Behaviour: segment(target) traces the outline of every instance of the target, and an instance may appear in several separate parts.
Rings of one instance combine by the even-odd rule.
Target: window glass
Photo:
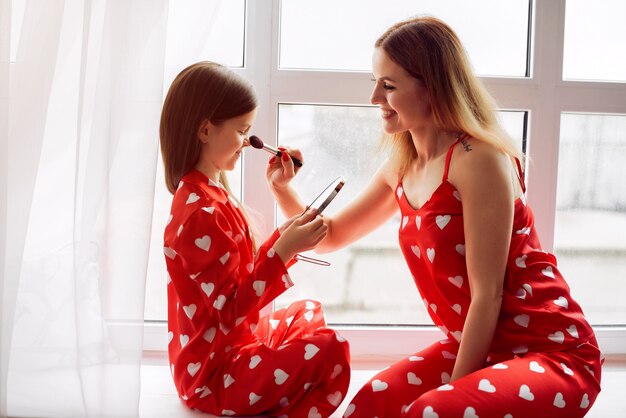
[[[555,251],[561,269],[572,290],[573,296],[580,302],[592,325],[626,323],[626,305],[623,300],[626,289],[626,214],[626,139],[626,115],[562,114],[559,153],[556,220],[555,225]]]
[[[377,0],[321,0],[308,2],[293,0],[281,0],[280,50],[280,67],[288,69],[308,69],[369,71],[371,67],[371,55],[374,42],[390,25],[413,16],[428,14],[441,18],[453,27],[466,47],[476,71],[482,75],[525,76],[527,68],[529,0],[479,0],[475,1],[451,0],[397,0],[392,2]]]
[[[604,0],[592,2],[585,0],[566,0],[564,48],[563,79],[578,79],[602,81],[626,81],[626,49],[623,44],[626,37],[626,25],[624,25],[624,16],[626,16],[626,3],[622,0]]]
[[[332,262],[329,268],[302,262],[297,263],[289,270],[296,285],[277,299],[277,309],[302,298],[313,298],[323,302],[328,322],[363,324],[431,324],[397,243],[397,233],[401,217],[398,213],[377,230],[346,248],[330,254],[317,254],[313,252],[306,255]],[[378,147],[381,135],[379,110],[375,107],[298,105],[282,104],[279,108],[279,143],[302,149],[306,162],[292,184],[306,202],[310,202],[331,180],[340,175],[346,179],[346,184],[324,213],[332,214],[352,200],[365,186],[384,158]],[[523,138],[524,112],[502,112],[500,117],[507,130],[515,138]],[[279,225],[286,219],[280,215],[276,221]]]

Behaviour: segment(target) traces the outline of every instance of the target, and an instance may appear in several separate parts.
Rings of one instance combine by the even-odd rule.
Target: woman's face
[[[379,106],[383,123],[383,128],[387,133],[392,134],[406,131],[423,129],[433,124],[432,112],[428,92],[423,82],[412,76],[400,66],[390,59],[384,50],[380,48],[376,48],[373,54],[372,64],[375,86],[370,98],[371,103]]]
[[[216,175],[221,171],[229,171],[233,170],[240,156],[243,149],[249,145],[247,137],[256,115],[256,108],[255,110],[237,117],[232,118],[218,124],[214,124],[207,122],[205,126],[206,131],[200,133],[200,138],[203,143],[200,160],[200,164],[210,172]],[[206,133],[205,141],[201,136]]]

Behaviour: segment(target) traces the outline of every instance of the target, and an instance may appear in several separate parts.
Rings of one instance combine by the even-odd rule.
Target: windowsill
[[[174,416],[182,418],[195,417],[211,418],[212,416],[187,409],[178,399],[171,377],[166,353],[145,351],[141,369],[141,398],[139,410],[139,418],[168,418]],[[608,355],[603,370],[603,389],[586,418],[623,418],[626,414],[626,399],[623,395],[623,389],[626,385],[626,355]],[[352,377],[349,391],[345,401],[331,418],[340,418],[348,403],[362,385],[366,383],[375,373],[401,357],[376,356],[353,356],[352,363]]]

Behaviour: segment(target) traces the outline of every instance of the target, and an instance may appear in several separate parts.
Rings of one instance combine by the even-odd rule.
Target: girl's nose
[[[243,147],[247,147],[251,145],[248,137],[246,136],[244,139],[243,143]]]

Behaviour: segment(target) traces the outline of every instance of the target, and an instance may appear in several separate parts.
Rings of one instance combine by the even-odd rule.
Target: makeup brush
[[[278,157],[282,156],[283,151],[280,150],[266,144],[264,144],[262,140],[256,135],[253,135],[248,138],[251,146],[258,149],[262,149],[268,152],[273,154]],[[290,155],[290,157],[295,165],[299,167],[303,165],[302,161]]]

